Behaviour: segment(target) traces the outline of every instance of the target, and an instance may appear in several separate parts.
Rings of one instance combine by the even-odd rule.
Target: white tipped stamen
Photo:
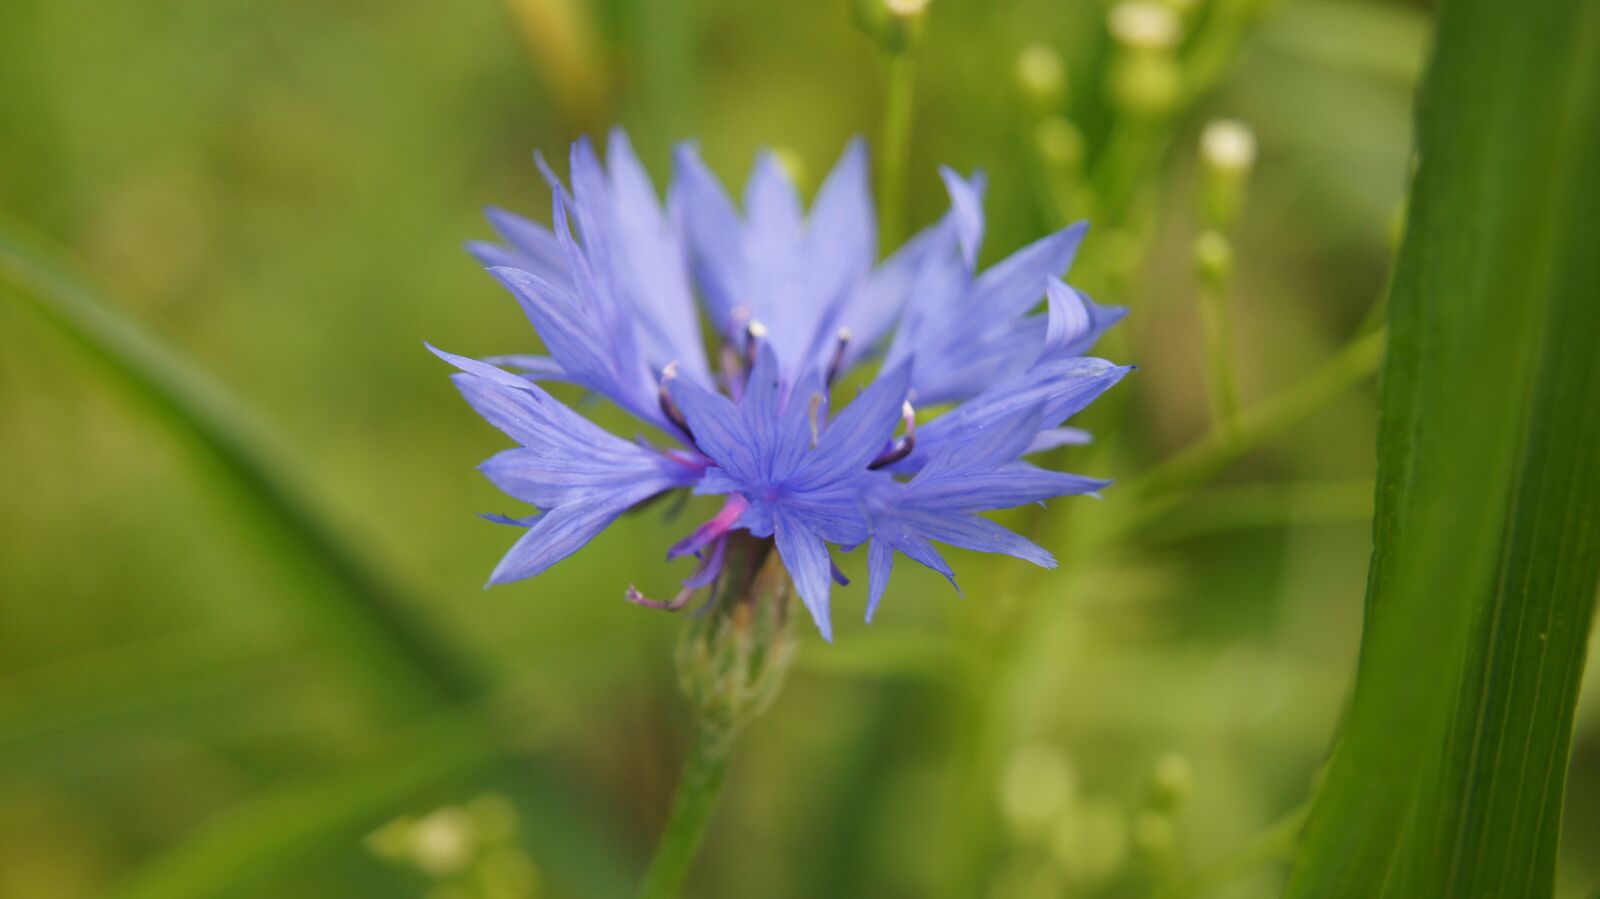
[[[893,464],[906,458],[914,450],[916,425],[915,410],[911,402],[907,399],[902,406],[902,420],[905,430],[904,435],[892,443],[889,448],[868,464],[868,470],[876,470]]]
[[[755,319],[751,319],[745,328],[746,338],[744,352],[744,359],[747,370],[753,370],[757,357],[758,344],[768,336],[768,329],[763,323]]]
[[[853,336],[851,330],[847,327],[841,327],[837,333],[836,345],[825,376],[825,384],[831,386],[841,372],[849,343]]]
[[[684,415],[673,399],[668,384],[678,376],[678,362],[674,360],[666,365],[661,371],[658,392],[658,404],[664,416],[692,441],[693,434]]]

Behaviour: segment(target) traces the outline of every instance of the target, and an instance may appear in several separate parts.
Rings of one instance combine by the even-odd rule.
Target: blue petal
[[[1055,568],[1055,560],[1049,553],[1029,540],[989,520],[970,515],[947,515],[912,508],[900,510],[897,514],[898,520],[909,529],[925,538],[961,548],[982,552],[1006,554],[1048,568]]]
[[[867,622],[871,623],[879,603],[888,583],[893,564],[893,548],[883,539],[874,539],[869,547],[868,556],[868,581],[869,593],[865,617]]]
[[[696,445],[734,478],[749,484],[757,482],[760,477],[760,466],[755,450],[755,442],[748,425],[731,400],[692,383],[674,379],[667,382],[672,397],[683,413],[693,434]]]
[[[1064,446],[1089,445],[1092,441],[1092,435],[1088,432],[1077,428],[1061,427],[1040,432],[1033,439],[1025,451],[1025,455],[1048,451]]]
[[[610,256],[614,289],[635,313],[641,341],[650,365],[658,369],[676,361],[681,375],[708,384],[710,379],[681,239],[663,214],[651,182],[621,128],[611,132],[608,148],[609,176],[608,207],[604,227],[615,237]]]
[[[1099,306],[1077,291],[1055,277],[1047,283],[1048,308],[1045,344],[1039,356],[1041,361],[1063,357],[1080,355],[1091,348],[1100,335],[1123,318],[1127,312],[1125,307]]]
[[[852,140],[819,190],[806,224],[804,246],[798,249],[804,262],[801,271],[807,301],[802,309],[807,313],[790,324],[811,339],[816,352],[826,352],[831,348],[841,306],[873,266],[877,253],[877,228],[867,176],[868,165],[865,144],[859,139]]]
[[[1036,407],[1040,409],[1037,431],[1041,431],[1057,427],[1125,376],[1132,368],[1089,357],[1077,357],[1046,362],[1006,382],[994,386],[919,430],[917,451],[894,467],[895,471],[909,472],[920,468],[941,444],[966,430],[987,427],[1023,408]]]
[[[1091,334],[1094,326],[1094,319],[1086,298],[1058,278],[1052,276],[1047,283],[1048,321],[1044,348],[1041,355],[1048,358],[1071,354],[1070,350]]]
[[[738,405],[749,431],[754,449],[761,462],[760,470],[770,476],[773,456],[777,449],[782,403],[782,387],[776,357],[770,345],[763,342],[757,347],[755,364],[749,375]]]
[[[952,169],[942,166],[938,172],[944,182],[951,201],[951,213],[956,226],[963,261],[968,271],[974,270],[984,231],[984,216],[982,206],[984,179],[981,174],[977,174],[968,182]]]
[[[679,220],[689,239],[702,296],[713,327],[726,336],[734,326],[734,310],[749,300],[740,223],[737,212],[722,186],[689,145],[680,145],[674,153],[674,176],[669,195],[669,203],[674,217]]]
[[[1000,263],[988,269],[974,282],[970,308],[973,315],[982,316],[985,321],[1010,319],[1024,314],[1037,303],[1044,293],[1048,277],[1062,275],[1070,266],[1087,228],[1086,223],[1080,222],[1043,238],[1016,252]]]
[[[634,447],[635,453],[619,453],[615,447],[607,453],[596,451],[584,454],[579,447],[567,452],[551,452],[547,447],[504,450],[480,465],[479,470],[497,487],[510,496],[540,508],[548,509],[570,502],[579,501],[596,492],[615,492],[647,483],[658,483],[657,492],[668,489],[688,479],[688,471],[674,472],[675,464],[657,454]]]
[[[520,354],[505,355],[484,357],[483,361],[494,366],[514,369],[530,380],[537,381],[561,381],[570,380],[558,362],[547,356],[539,356]]]
[[[595,315],[592,307],[580,305],[572,295],[526,271],[503,267],[490,270],[516,297],[552,356],[572,381],[606,396],[642,419],[671,430],[656,402],[656,390],[642,359],[636,354],[630,355],[630,346],[621,329],[611,329]]]
[[[929,453],[927,462],[911,483],[918,484],[939,477],[952,477],[1009,464],[1023,455],[1039,430],[1042,406],[1037,403],[1018,407],[1007,413],[973,420],[952,431]]]
[[[926,229],[893,253],[886,261],[863,280],[842,307],[838,320],[851,334],[844,359],[845,367],[851,367],[876,349],[900,314],[929,253],[939,244],[946,229],[936,225]]]
[[[560,246],[551,230],[525,217],[491,206],[485,210],[486,217],[494,228],[515,251],[515,266],[530,271],[557,286],[570,291],[573,285]],[[487,268],[499,263],[492,263],[480,255]]]
[[[486,269],[501,266],[527,269],[534,266],[530,259],[513,249],[485,241],[467,241],[464,248]]]
[[[823,539],[808,528],[795,515],[779,512],[775,519],[774,532],[776,547],[802,600],[811,614],[824,640],[831,642],[832,636],[829,608],[832,562]]]
[[[517,541],[496,567],[489,579],[489,584],[499,584],[535,576],[575,552],[608,526],[626,510],[657,492],[653,485],[641,484],[623,492],[592,497],[587,501],[570,503],[548,511]]]
[[[911,484],[906,502],[915,506],[933,508],[952,513],[970,513],[1017,507],[1061,496],[1093,493],[1109,485],[1109,481],[1038,468],[1024,463],[1014,463],[997,469],[964,472],[957,476],[943,476]]]
[[[881,376],[831,422],[821,436],[815,451],[807,456],[794,474],[794,481],[799,484],[815,485],[829,483],[858,474],[882,451],[900,423],[900,410],[909,390],[910,364],[906,363]]]
[[[799,241],[803,222],[801,202],[793,185],[775,154],[764,150],[759,156],[747,184],[744,198],[747,230],[746,251],[758,276],[787,273],[790,258]]]

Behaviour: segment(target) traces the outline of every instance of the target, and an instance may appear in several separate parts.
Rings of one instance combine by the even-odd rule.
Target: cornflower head
[[[571,148],[569,188],[539,159],[552,191],[552,227],[492,208],[488,217],[505,242],[468,247],[519,302],[548,353],[472,359],[433,350],[458,369],[454,381],[471,406],[518,444],[480,467],[503,492],[540,510],[527,518],[491,517],[526,529],[489,578],[493,584],[534,576],[577,550],[625,511],[661,493],[677,490],[724,497],[720,510],[669,549],[668,556],[699,559],[678,597],[663,603],[628,592],[640,604],[677,609],[720,576],[729,540],[740,531],[776,551],[823,637],[831,640],[830,583],[846,584],[830,553],[868,544],[869,621],[899,553],[956,581],[935,543],[1055,565],[1049,552],[979,513],[1097,491],[1109,482],[1038,468],[1026,455],[1088,437],[1062,425],[1130,370],[1083,354],[1124,311],[1096,305],[1060,280],[1082,240],[1082,224],[1046,237],[981,273],[974,270],[983,232],[982,181],[942,171],[952,206],[946,215],[879,263],[864,145],[852,141],[807,210],[773,154],[760,154],[738,207],[689,145],[678,148],[664,207],[621,130],[611,133],[606,164],[585,138]],[[657,433],[631,441],[613,435],[558,402],[540,384],[567,381],[617,403]],[[876,376],[848,403],[837,402],[836,386],[852,369],[877,364]],[[920,423],[917,406],[950,408]]]

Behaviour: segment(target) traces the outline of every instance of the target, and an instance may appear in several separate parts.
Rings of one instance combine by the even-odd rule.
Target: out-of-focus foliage
[[[725,178],[741,179],[757,146],[777,145],[815,181],[853,133],[880,138],[884,62],[845,2],[757,4],[720,0],[515,0],[499,3],[14,0],[0,5],[0,200],[8,246],[34,246],[97,306],[169,350],[270,436],[247,454],[287,480],[301,510],[419,633],[488,687],[467,704],[448,702],[382,626],[365,627],[359,595],[207,440],[52,322],[38,284],[0,274],[0,827],[0,895],[442,896],[625,896],[645,863],[686,739],[669,658],[680,620],[623,603],[628,581],[659,595],[673,580],[659,508],[633,516],[535,582],[479,590],[510,536],[472,513],[510,509],[470,468],[501,444],[462,405],[421,339],[486,355],[534,348],[516,306],[460,250],[489,202],[540,215],[549,201],[528,155],[621,121],[660,176],[672,141],[692,136]],[[907,567],[875,625],[860,625],[861,588],[840,591],[836,644],[807,640],[784,695],[747,735],[690,891],[705,896],[1277,895],[1299,808],[1309,795],[1353,671],[1370,534],[1377,341],[1368,330],[1410,164],[1409,104],[1432,21],[1421,4],[1372,0],[1283,0],[1221,32],[1251,2],[1176,0],[1178,77],[1111,38],[1102,0],[933,0],[916,56],[905,218],[915,228],[943,211],[937,163],[990,173],[988,258],[998,258],[1068,216],[1094,215],[1077,282],[1134,312],[1106,353],[1142,369],[1092,422],[1099,444],[1065,451],[1068,468],[1120,479],[1104,496],[1009,517],[1063,559],[1056,573],[974,556],[958,559],[967,598]],[[1577,714],[1558,896],[1582,896],[1600,877],[1600,699],[1591,685]],[[1258,146],[1247,193],[1229,221],[1212,218],[1199,133],[1220,116],[1248,123]],[[1238,429],[1220,438],[1208,421],[1205,292],[1217,290],[1230,318]],[[1226,237],[1227,279],[1194,258],[1205,231]],[[1060,78],[1019,85],[1019,55],[1032,46]],[[485,793],[512,805],[502,830],[472,815]],[[1128,100],[1158,100],[1130,131]]]

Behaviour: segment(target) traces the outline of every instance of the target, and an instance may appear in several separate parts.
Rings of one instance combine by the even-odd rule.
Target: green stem
[[[696,736],[674,797],[666,825],[646,873],[638,895],[643,899],[671,899],[680,895],[685,880],[703,839],[710,815],[720,791],[731,754],[733,739],[728,730],[701,722],[697,727]]]
[[[1371,376],[1382,362],[1386,332],[1378,331],[1355,339],[1307,379],[1250,408],[1238,417],[1237,439],[1227,439],[1215,428],[1205,437],[1124,485],[1121,494],[1128,512],[1111,532],[1119,534],[1164,512],[1185,495],[1260,444],[1294,426],[1356,384]]]
[[[908,49],[889,54],[880,163],[881,188],[880,205],[882,217],[881,239],[884,247],[896,247],[904,236],[906,182],[910,136],[913,117],[915,72],[914,57]]]
[[[1236,442],[1240,439],[1238,416],[1237,388],[1233,362],[1233,344],[1231,323],[1226,300],[1226,281],[1202,286],[1200,291],[1199,306],[1208,371],[1208,386],[1213,426],[1225,441]]]

